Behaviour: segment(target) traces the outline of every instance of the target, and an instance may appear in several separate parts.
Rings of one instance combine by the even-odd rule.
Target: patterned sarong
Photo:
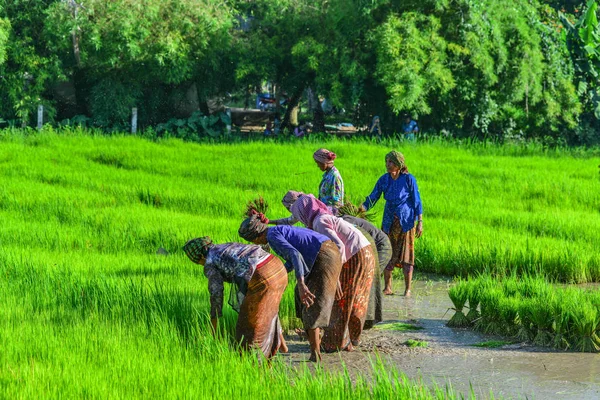
[[[295,296],[296,316],[302,320],[305,329],[325,328],[329,325],[332,309],[334,302],[336,290],[342,266],[339,250],[335,244],[331,241],[327,241],[322,244],[314,264],[310,273],[305,279],[305,283],[308,288],[315,296],[315,303],[308,308],[301,303],[297,286],[295,292]]]
[[[334,301],[329,327],[325,329],[322,342],[322,346],[325,352],[331,352],[345,349],[351,342],[358,343],[364,326],[373,278],[376,267],[374,253],[370,245],[360,250],[343,265],[339,280],[342,290],[342,298]]]
[[[416,227],[413,227],[409,232],[403,232],[398,217],[395,217],[390,229],[390,231],[388,235],[392,246],[392,257],[385,269],[391,271],[395,268],[403,268],[403,266],[414,266],[414,246]]]
[[[287,272],[281,261],[274,256],[268,263],[262,266],[255,271],[248,285],[247,293],[241,306],[236,328],[236,339],[246,348],[259,348],[265,357],[269,358],[275,355],[283,343],[282,330],[278,315],[280,302],[288,282]]]

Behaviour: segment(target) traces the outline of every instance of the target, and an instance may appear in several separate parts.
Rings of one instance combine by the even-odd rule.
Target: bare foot
[[[390,288],[386,288],[385,290],[384,288],[383,294],[386,295],[394,295],[394,293]]]
[[[349,343],[347,347],[344,350],[348,352],[350,352],[354,351],[354,347],[353,347],[352,343]]]
[[[411,297],[411,290],[406,290],[404,294],[405,297]]]
[[[281,344],[279,350],[282,353],[288,353],[288,348],[286,343],[285,340],[284,341],[282,337],[281,339]]]
[[[314,362],[320,362],[322,361],[322,357],[320,352],[316,351],[318,352],[311,352],[311,357],[310,355],[309,361]]]

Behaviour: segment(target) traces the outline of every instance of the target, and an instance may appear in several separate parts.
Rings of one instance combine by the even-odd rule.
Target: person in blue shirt
[[[297,283],[295,293],[296,313],[297,317],[302,319],[308,337],[311,350],[310,360],[316,362],[321,360],[320,349],[321,345],[320,328],[327,328],[329,324],[339,279],[342,268],[342,260],[337,245],[326,236],[317,232],[304,228],[282,225],[271,227],[267,225],[269,221],[263,214],[254,214],[243,221],[238,232],[241,237],[255,244],[268,244],[280,256],[286,261],[285,266],[288,272],[295,271]]]
[[[415,136],[419,131],[418,125],[416,121],[414,121],[411,117],[407,115],[405,118],[405,122],[402,125],[402,131],[406,140],[415,141]]]
[[[369,133],[374,137],[381,139],[382,134],[380,118],[379,116],[374,116],[370,127],[369,129]]]
[[[387,173],[379,178],[372,192],[365,200],[361,207],[365,211],[373,207],[383,194],[386,201],[382,224],[382,229],[389,237],[392,247],[392,257],[384,272],[384,279],[385,283],[384,294],[392,295],[392,272],[394,268],[403,268],[405,280],[405,296],[409,297],[411,293],[412,276],[414,267],[414,240],[422,235],[423,229],[422,220],[422,204],[415,176],[409,173],[402,153],[393,150],[385,156]]]

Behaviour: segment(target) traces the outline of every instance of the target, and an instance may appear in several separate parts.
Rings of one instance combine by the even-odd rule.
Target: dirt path
[[[592,354],[557,352],[524,344],[514,344],[495,349],[472,347],[477,343],[497,339],[468,330],[447,328],[445,324],[452,314],[451,310],[444,315],[452,305],[447,295],[448,284],[443,281],[422,280],[415,283],[413,298],[407,299],[400,295],[386,296],[384,300],[384,324],[395,322],[409,322],[424,329],[413,331],[384,330],[379,326],[364,333],[362,342],[357,352],[342,353],[341,357],[351,373],[370,371],[369,357],[373,357],[376,350],[385,361],[395,364],[400,371],[413,378],[421,377],[425,382],[437,382],[440,386],[450,381],[455,391],[465,394],[470,393],[470,384],[478,398],[488,398],[490,393],[507,398],[566,399],[600,399],[600,355]],[[293,334],[290,338],[290,354],[285,356],[294,366],[308,361],[308,343]],[[333,370],[341,369],[340,354],[325,354],[323,364]],[[409,339],[425,341],[429,344],[424,348],[410,348],[404,343]]]

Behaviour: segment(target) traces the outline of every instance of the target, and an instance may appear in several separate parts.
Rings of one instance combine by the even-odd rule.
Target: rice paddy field
[[[259,362],[253,354],[240,354],[230,340],[236,316],[226,305],[219,338],[213,339],[208,328],[208,294],[202,268],[189,262],[180,249],[187,239],[209,234],[215,242],[236,241],[245,203],[261,194],[270,204],[270,218],[288,216],[280,201],[288,189],[316,193],[321,176],[311,154],[321,146],[338,153],[336,165],[344,178],[347,196],[358,204],[370,193],[378,177],[384,173],[384,156],[392,147],[405,153],[409,169],[417,178],[424,205],[424,236],[416,244],[416,270],[466,277],[481,274],[493,277],[535,275],[552,282],[579,283],[600,281],[600,190],[598,150],[549,150],[536,146],[504,146],[434,142],[407,145],[391,141],[378,144],[363,140],[317,140],[281,143],[266,141],[229,144],[195,144],[174,140],[151,141],[131,136],[100,136],[78,131],[29,133],[0,131],[0,390],[1,397],[210,397],[252,395],[347,398],[351,391],[354,398],[455,398],[450,389],[435,389],[409,380],[373,356],[373,371],[363,378],[311,368],[291,369],[277,358],[271,365]],[[286,330],[300,325],[293,315],[292,281],[282,302],[280,315]],[[378,224],[383,212],[383,200],[376,207]]]

